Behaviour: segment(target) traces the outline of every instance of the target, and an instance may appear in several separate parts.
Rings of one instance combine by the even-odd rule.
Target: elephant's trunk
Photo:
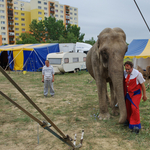
[[[119,107],[120,113],[119,123],[123,123],[125,122],[127,118],[127,114],[125,102],[124,96],[123,81],[123,70],[121,71],[115,72],[112,77],[112,81],[115,93]]]

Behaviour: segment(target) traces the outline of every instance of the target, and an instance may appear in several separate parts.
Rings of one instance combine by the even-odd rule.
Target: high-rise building
[[[56,20],[63,20],[64,25],[68,25],[68,23],[78,25],[78,8],[73,7],[68,5],[59,4],[59,2],[54,0],[30,0],[30,2],[26,2],[22,0],[0,0],[0,36],[2,36],[0,43],[7,44],[12,44],[16,43],[16,39],[17,41],[22,32],[30,31],[29,30],[29,25],[33,19],[42,20],[46,17],[47,17],[51,16],[56,18]]]

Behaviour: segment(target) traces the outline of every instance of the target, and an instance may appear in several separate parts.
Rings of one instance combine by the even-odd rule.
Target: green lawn
[[[41,72],[32,73],[28,71],[25,75],[21,73],[12,72],[9,74],[31,98],[64,133],[72,137],[77,133],[77,144],[81,136],[81,130],[84,129],[85,131],[83,146],[81,149],[86,150],[112,149],[113,150],[120,149],[127,150],[125,149],[141,150],[150,149],[150,97],[150,89],[147,89],[147,94],[148,100],[145,102],[141,101],[140,108],[141,120],[142,128],[138,136],[132,133],[129,128],[118,123],[119,116],[112,116],[110,107],[109,109],[111,116],[110,120],[102,121],[98,120],[99,108],[96,84],[94,80],[92,82],[92,77],[86,71],[82,71],[77,73],[67,73],[63,75],[55,75],[54,90],[55,88],[55,97],[50,97],[50,95],[46,98],[44,98],[43,93],[43,84],[41,81]],[[39,126],[39,132],[40,142],[41,143],[37,144],[37,132],[38,124],[23,113],[4,98],[0,95],[0,149],[5,150],[5,149],[14,150],[34,150],[45,150],[50,149],[55,150],[68,149],[68,146],[60,141],[43,128]],[[13,86],[0,72],[0,86],[2,91],[16,102],[26,109],[31,113],[42,121],[44,120],[43,118],[29,103]],[[145,83],[147,86],[148,81]]]

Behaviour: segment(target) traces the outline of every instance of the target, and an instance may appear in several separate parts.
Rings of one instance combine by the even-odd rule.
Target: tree
[[[29,24],[30,30],[30,31],[35,38],[38,42],[41,42],[45,40],[45,36],[46,32],[45,33],[45,28],[44,24],[42,20],[38,22],[38,21],[34,19],[34,21],[33,19],[30,25]]]
[[[50,16],[51,17],[46,18],[46,16],[44,21],[43,21],[45,26],[45,30],[47,33],[46,39],[48,40],[52,40],[50,39],[54,40],[58,40],[59,38],[62,34],[65,27],[64,28],[63,21],[61,20],[56,21],[56,19],[55,18]]]
[[[68,32],[66,38],[65,38],[61,35],[59,39],[59,43],[76,43],[77,42],[77,38],[75,37],[73,33]]]
[[[96,41],[95,41],[93,37],[89,40],[85,40],[85,44],[86,43],[93,45],[94,45]]]
[[[18,41],[17,40],[16,44],[34,44],[38,42],[36,40],[30,33],[26,32],[24,33],[20,33],[22,34],[18,37],[22,39]]]
[[[73,33],[76,38],[76,42],[82,42],[84,38],[85,34],[81,34],[80,31],[80,27],[79,27],[76,25],[74,25],[68,24],[66,28],[64,29],[63,33],[63,37],[66,38],[67,38],[68,33]]]

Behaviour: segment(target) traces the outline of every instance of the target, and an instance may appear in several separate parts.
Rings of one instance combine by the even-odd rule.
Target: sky
[[[73,7],[77,7],[78,9],[78,25],[81,29],[80,31],[85,34],[84,40],[88,40],[94,37],[94,40],[97,40],[97,37],[102,30],[108,27],[110,28],[119,27],[123,29],[126,34],[126,42],[130,44],[133,39],[150,39],[150,33],[145,24],[134,2],[134,0],[56,0],[61,4],[65,5],[66,4]],[[150,26],[150,0],[136,0],[137,3],[148,25]],[[25,1],[29,1],[31,0],[27,0]]]

